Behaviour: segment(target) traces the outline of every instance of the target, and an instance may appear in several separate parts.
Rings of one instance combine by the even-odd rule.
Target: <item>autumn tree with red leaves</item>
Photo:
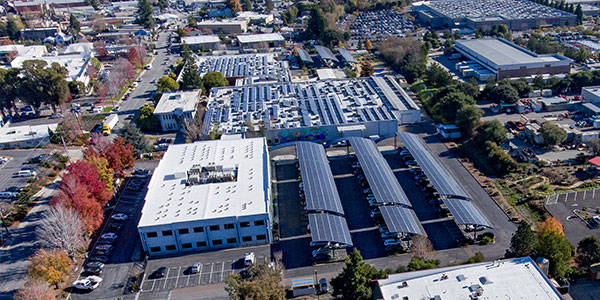
[[[84,155],[87,159],[95,156],[105,158],[108,162],[108,167],[114,170],[116,177],[123,177],[124,174],[124,170],[132,168],[134,165],[135,160],[134,153],[134,146],[128,143],[121,137],[119,137],[110,142],[106,137],[104,137],[98,134],[93,134],[87,144],[84,150]]]
[[[129,61],[132,65],[137,66],[141,64],[141,63],[138,56],[136,47],[132,46],[129,48],[128,59]]]
[[[93,44],[97,53],[98,53],[98,57],[105,57],[109,54],[107,49],[106,42],[102,40],[100,40],[93,43]]]
[[[103,220],[103,211],[102,206],[98,200],[87,190],[86,185],[81,182],[76,176],[69,173],[62,176],[62,182],[57,193],[50,201],[50,205],[54,206],[61,205],[73,208],[82,218],[86,232],[90,233],[99,228]]]
[[[88,191],[101,205],[105,205],[111,198],[111,194],[107,191],[106,187],[106,183],[102,180],[98,171],[94,166],[86,162],[82,161],[77,161],[77,162],[70,164],[67,168],[69,176],[74,176],[85,186]]]

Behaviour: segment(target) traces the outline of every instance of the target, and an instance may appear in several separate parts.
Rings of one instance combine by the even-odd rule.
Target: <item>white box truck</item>
[[[118,115],[116,114],[111,114],[104,119],[102,127],[102,131],[104,135],[110,135],[111,133],[111,131],[118,122]]]

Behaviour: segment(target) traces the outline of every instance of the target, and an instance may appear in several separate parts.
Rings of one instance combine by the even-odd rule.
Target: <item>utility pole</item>
[[[7,225],[6,227],[5,221],[3,215],[4,211],[0,211],[0,220],[2,223],[2,225],[5,229],[7,237],[8,240],[12,240],[12,237],[9,231]]]

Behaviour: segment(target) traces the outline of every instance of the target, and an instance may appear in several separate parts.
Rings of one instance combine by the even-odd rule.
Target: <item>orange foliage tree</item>
[[[559,220],[554,217],[548,217],[548,218],[538,225],[538,232],[541,234],[551,232],[555,232],[560,234],[564,237],[564,231],[563,226]]]

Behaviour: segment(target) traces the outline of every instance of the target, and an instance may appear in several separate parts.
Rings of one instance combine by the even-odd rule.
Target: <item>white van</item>
[[[0,199],[11,199],[16,198],[17,194],[13,192],[3,191],[5,192],[0,192]]]
[[[38,174],[34,171],[30,170],[20,170],[17,175],[19,176],[17,177],[34,177]]]

